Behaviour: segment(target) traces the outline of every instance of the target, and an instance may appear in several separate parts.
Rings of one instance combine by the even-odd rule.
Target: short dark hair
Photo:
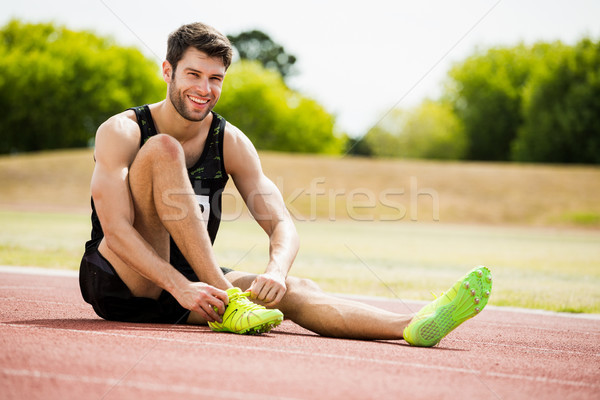
[[[232,46],[227,37],[212,27],[203,23],[198,22],[189,24],[182,26],[168,36],[166,59],[175,70],[179,61],[182,59],[183,55],[188,48],[192,46],[198,50],[204,52],[210,57],[221,58],[226,69],[230,66],[233,54]]]

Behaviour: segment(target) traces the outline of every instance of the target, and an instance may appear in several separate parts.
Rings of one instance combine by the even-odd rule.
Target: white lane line
[[[154,382],[131,381],[131,380],[120,381],[114,378],[103,378],[91,376],[57,373],[35,370],[30,370],[3,368],[0,373],[8,376],[32,378],[37,379],[49,379],[89,384],[96,384],[109,386],[113,386],[118,383],[120,387],[134,388],[140,390],[156,392],[164,392],[189,395],[196,395],[202,398],[208,398],[247,399],[283,399],[296,400],[297,398],[274,396],[262,393],[241,392],[211,389],[202,387],[183,385],[167,385]]]
[[[540,327],[534,324],[530,325],[506,323],[502,322],[503,323],[488,321],[478,321],[478,323],[487,325],[500,327],[504,329],[511,327],[522,330],[527,329],[531,330],[551,332],[560,334],[564,334],[565,330],[564,328],[548,328]],[[64,305],[71,307],[76,306],[74,307],[85,308],[91,310],[91,307],[83,302],[77,303],[73,303],[59,302],[39,299],[17,298],[19,297],[0,297],[0,300],[20,302],[49,304]],[[595,336],[600,335],[600,324],[597,331],[569,330],[569,334],[593,335]],[[343,297],[352,298],[349,296],[345,296]]]
[[[592,320],[600,321],[600,314],[571,313],[567,312],[559,312],[546,310],[523,308],[507,306],[503,306],[487,305],[485,309],[511,313],[528,314],[539,316],[561,317],[568,318]],[[336,296],[362,301],[371,302],[380,302],[388,305],[395,302],[400,302],[401,299],[370,296],[338,293],[330,293]],[[430,302],[428,301],[402,299],[402,301],[406,301],[416,305],[424,306]]]
[[[50,290],[54,289],[54,288],[47,286],[28,286],[25,285],[21,286],[0,286],[0,290]]]
[[[91,311],[91,306],[84,304],[85,303],[80,304],[54,301],[44,300],[26,299],[14,297],[0,297],[0,301],[12,301],[16,303],[21,303],[25,302],[29,303],[61,305],[72,307],[84,308]]]
[[[0,273],[26,274],[31,275],[49,276],[70,277],[78,277],[78,270],[58,269],[46,268],[27,266],[0,266]]]
[[[509,347],[507,348],[520,349],[524,351],[524,352],[531,353],[541,352],[563,354],[570,354],[588,356],[600,357],[600,352],[593,353],[581,351],[570,350],[554,349],[535,347],[520,345],[509,344],[501,343],[488,342],[482,343],[486,346]],[[454,342],[473,343],[473,340],[458,339],[450,338],[446,338],[444,342]]]
[[[502,330],[506,330],[510,328],[520,329],[524,329],[540,331],[553,332],[557,332],[563,335],[567,332],[566,327],[555,328],[541,327],[535,325],[534,323],[527,325],[523,323],[497,322],[485,321],[478,321],[478,323],[492,326],[496,326]],[[598,330],[593,331],[575,330],[569,329],[568,332],[570,334],[579,334],[596,335],[600,335],[600,323],[594,327]],[[568,322],[560,321],[565,323],[565,327],[568,324]]]
[[[78,277],[78,270],[57,269],[25,266],[4,266],[0,265],[0,273],[27,274],[32,275],[49,276]],[[600,314],[584,314],[576,313],[556,312],[544,310],[529,309],[514,307],[504,307],[489,305],[485,309],[491,309],[500,311],[538,315],[580,319],[596,320],[600,321]],[[424,305],[429,302],[404,299],[385,298],[372,296],[353,295],[336,293],[330,293],[337,296],[344,297],[351,299],[380,302],[397,302],[401,301]]]
[[[230,348],[264,352],[278,353],[301,356],[312,358],[316,357],[364,363],[379,364],[448,372],[468,374],[472,375],[474,373],[471,369],[453,367],[441,365],[431,365],[394,360],[366,358],[362,357],[327,353],[316,353],[312,350],[306,351],[260,346],[240,345],[227,343],[169,338],[158,338],[153,336],[149,336],[96,331],[82,330],[63,328],[55,328],[25,324],[16,324],[0,322],[0,326],[62,331],[87,335],[111,336],[138,340],[143,339],[172,343]],[[569,386],[584,387],[595,389],[600,389],[600,384],[592,384],[584,382],[565,380],[543,377],[514,374],[487,372],[479,372],[479,377],[495,377],[530,381]]]

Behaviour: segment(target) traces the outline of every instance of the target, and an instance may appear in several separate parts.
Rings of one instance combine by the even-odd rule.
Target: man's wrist
[[[267,266],[265,273],[282,279],[283,281],[287,277],[287,273],[285,269],[280,265],[274,262],[270,262]]]
[[[177,293],[183,291],[185,287],[191,283],[187,278],[173,267],[172,268],[172,272],[168,275],[170,275],[162,288],[172,294]]]

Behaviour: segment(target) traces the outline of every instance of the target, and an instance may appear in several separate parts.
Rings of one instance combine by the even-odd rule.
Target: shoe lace
[[[251,301],[248,297],[250,296],[250,292],[244,292],[237,294],[233,295],[229,300],[232,302],[236,302],[239,306],[243,307],[247,311],[254,311],[266,308]]]

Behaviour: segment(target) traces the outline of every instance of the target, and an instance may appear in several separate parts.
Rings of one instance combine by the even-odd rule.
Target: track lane
[[[600,394],[600,319],[593,316],[581,318],[551,313],[529,312],[489,307],[478,317],[465,323],[433,349],[412,348],[402,341],[357,341],[318,337],[287,320],[271,334],[259,336],[244,336],[215,333],[204,327],[114,323],[99,319],[79,295],[76,275],[29,274],[0,270],[0,383],[4,398],[83,399],[153,397],[199,398],[288,398],[293,399],[336,398],[455,398],[459,396],[511,399],[542,398],[552,399],[597,398]],[[417,309],[421,303],[395,300],[363,298],[361,300],[396,312],[405,312],[407,307]]]

